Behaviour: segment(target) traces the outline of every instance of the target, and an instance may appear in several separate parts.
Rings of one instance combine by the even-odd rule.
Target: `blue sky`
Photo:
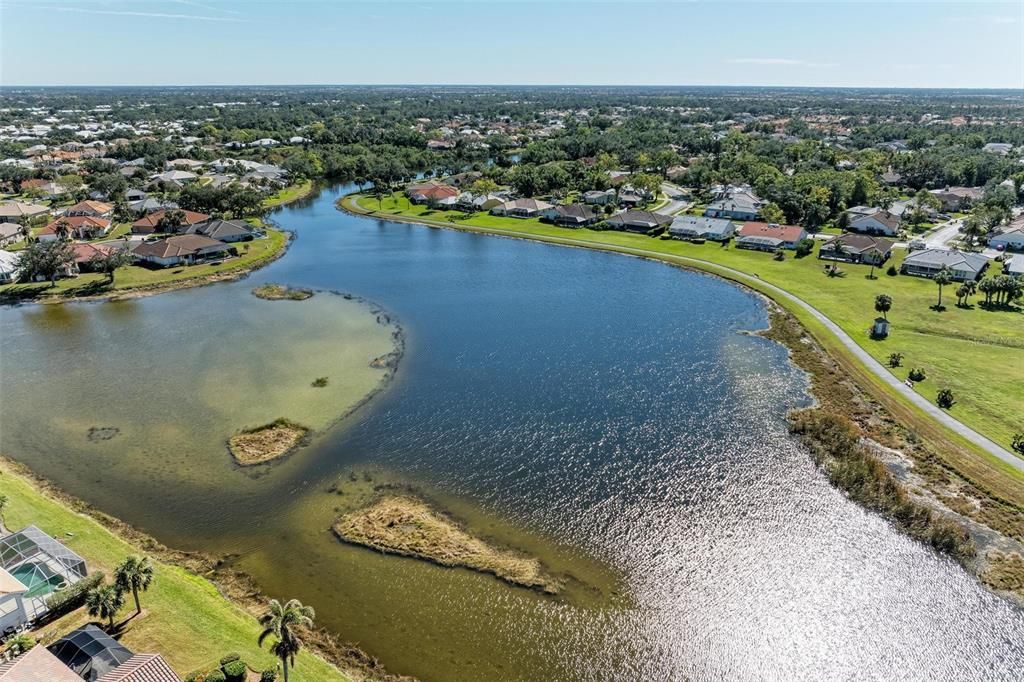
[[[697,84],[829,86],[1024,88],[1024,1],[1000,2],[728,2],[595,2],[484,1],[358,2],[311,0],[0,0],[0,84],[143,84],[439,83],[552,84]]]

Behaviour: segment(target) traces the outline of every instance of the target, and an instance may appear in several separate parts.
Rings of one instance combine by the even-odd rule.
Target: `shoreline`
[[[804,411],[792,411],[787,417],[792,429],[798,412],[830,413],[828,396],[822,396],[846,383],[853,391],[847,406],[862,402],[872,408],[859,419],[851,418],[864,432],[869,441],[889,450],[898,461],[886,461],[874,453],[873,459],[882,464],[912,501],[937,513],[940,518],[953,519],[979,546],[977,556],[961,565],[987,589],[1019,606],[1024,606],[1024,594],[995,589],[984,577],[990,567],[988,553],[1006,549],[1024,556],[1024,537],[1011,537],[1013,527],[1024,527],[1024,506],[998,496],[964,472],[950,467],[939,454],[942,449],[958,447],[951,437],[924,422],[927,416],[910,413],[894,396],[887,394],[853,356],[822,340],[818,334],[828,335],[827,329],[773,296],[771,290],[764,290],[745,280],[730,275],[731,268],[692,259],[659,258],[655,254],[635,253],[625,247],[598,243],[588,244],[460,223],[445,223],[365,210],[356,204],[357,193],[349,193],[336,202],[336,209],[354,216],[445,229],[614,253],[645,259],[716,277],[762,298],[767,304],[770,328],[755,332],[785,347],[792,362],[809,376],[808,392],[815,403]],[[798,357],[808,347],[831,362],[833,366],[810,367]],[[801,331],[800,337],[790,338],[779,330],[784,321],[793,321]],[[881,514],[902,533],[909,534],[908,529],[899,526],[890,514]],[[877,428],[879,420],[890,430],[900,431],[898,438]],[[960,492],[961,487],[980,498],[980,502]],[[813,457],[820,471],[827,476],[824,464]],[[876,514],[880,511],[861,501],[857,502]],[[978,502],[974,515],[962,513],[974,508],[973,502]],[[830,480],[849,497],[850,491]]]
[[[243,279],[252,273],[274,262],[285,255],[297,235],[292,231],[282,228],[266,216],[262,220],[267,226],[279,230],[285,236],[281,247],[266,257],[251,264],[208,275],[201,275],[159,284],[144,285],[111,291],[107,293],[81,296],[39,296],[22,299],[11,299],[0,292],[0,305],[15,307],[22,305],[50,305],[77,302],[116,301],[147,297],[184,289],[194,288]],[[293,203],[307,198],[319,189],[315,181],[307,181],[305,188],[294,196],[281,201],[263,205],[269,214]]]
[[[256,620],[269,599],[250,575],[231,567],[230,557],[218,558],[210,554],[177,550],[164,545],[148,534],[115,517],[101,511],[36,473],[28,467],[4,454],[0,454],[0,472],[21,478],[39,495],[55,502],[72,513],[85,517],[110,532],[120,540],[168,565],[175,566],[202,580],[209,581],[222,598],[241,609]],[[316,626],[303,638],[307,650],[335,667],[345,676],[352,680],[374,682],[407,682],[416,678],[388,673],[377,659],[352,644],[344,642],[335,634],[320,626]]]

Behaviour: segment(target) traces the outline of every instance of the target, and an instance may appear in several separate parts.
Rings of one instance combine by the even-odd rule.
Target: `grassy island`
[[[554,594],[560,590],[560,583],[544,573],[538,560],[495,547],[469,534],[456,523],[421,500],[405,495],[387,495],[377,499],[365,507],[340,516],[332,526],[334,533],[343,541],[364,546],[387,553],[416,558],[447,567],[461,567],[492,574],[509,583]]]
[[[254,288],[253,293],[256,297],[268,300],[305,300],[313,296],[314,292],[309,289],[289,287],[281,284],[271,283]]]
[[[261,464],[280,458],[295,449],[309,433],[309,429],[294,422],[282,418],[268,424],[245,431],[229,438],[229,449],[238,464],[245,466]]]

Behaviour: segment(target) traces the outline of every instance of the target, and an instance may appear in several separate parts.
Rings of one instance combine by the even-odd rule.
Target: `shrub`
[[[813,252],[814,244],[814,240],[810,239],[801,239],[796,245],[796,257],[802,258]]]
[[[205,678],[205,682],[226,682],[226,677],[220,669],[216,669],[206,674]]]
[[[312,387],[326,387],[328,384],[328,377],[317,377],[312,383]]]
[[[219,661],[220,666],[224,666],[232,662],[240,660],[241,658],[240,654],[233,652],[224,655]]]
[[[908,372],[908,377],[911,381],[918,382],[922,381],[926,379],[926,374],[923,369],[919,368],[913,368]]]
[[[241,660],[233,660],[224,665],[222,669],[227,680],[231,682],[243,682],[247,673],[247,665]]]
[[[939,407],[946,409],[951,408],[955,402],[954,396],[951,390],[947,388],[938,391],[936,401]]]
[[[278,674],[276,668],[270,668],[262,671],[260,678],[260,682],[276,682]]]
[[[97,571],[69,587],[56,591],[47,598],[45,603],[50,615],[54,617],[58,617],[80,607],[84,604],[88,592],[103,583],[105,576],[102,572]]]
[[[886,269],[886,274],[889,276],[895,276],[898,274],[898,270],[896,269],[895,265],[891,265]]]
[[[777,261],[784,261],[786,256],[783,250],[779,249],[775,251],[773,258]]]
[[[203,678],[203,673],[198,671],[193,671],[184,677],[183,682],[202,682]]]
[[[1014,451],[1024,456],[1024,433],[1017,433],[1014,434],[1011,446]]]
[[[891,368],[896,368],[901,366],[904,355],[898,352],[895,352],[890,354],[888,359],[888,363]]]

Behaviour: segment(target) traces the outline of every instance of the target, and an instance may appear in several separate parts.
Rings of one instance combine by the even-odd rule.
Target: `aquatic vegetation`
[[[309,428],[283,418],[280,418],[268,424],[245,431],[230,438],[229,448],[236,461],[241,465],[246,466],[261,464],[282,457],[296,448],[309,433]]]
[[[252,293],[259,298],[270,300],[305,300],[313,296],[314,292],[309,289],[289,287],[281,284],[271,283],[254,288]]]
[[[387,553],[416,558],[450,567],[463,567],[492,574],[509,583],[540,590],[553,595],[562,588],[559,582],[544,572],[539,561],[505,549],[496,548],[466,532],[454,521],[421,500],[407,495],[387,495],[377,499],[368,506],[340,516],[331,527],[341,540],[375,549]]]

